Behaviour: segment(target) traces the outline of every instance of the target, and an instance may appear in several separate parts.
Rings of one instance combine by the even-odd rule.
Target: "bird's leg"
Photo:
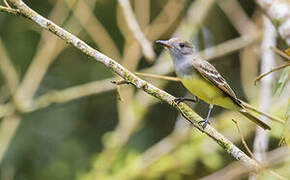
[[[199,121],[199,123],[203,123],[202,127],[205,128],[207,124],[211,124],[209,122],[210,115],[213,108],[213,104],[210,104],[209,107],[209,109],[206,119],[202,121]]]
[[[195,103],[199,101],[199,99],[195,96],[194,95],[194,99],[186,98],[182,97],[178,97],[174,99],[175,104],[177,104],[177,106],[180,102],[189,101],[194,102]]]

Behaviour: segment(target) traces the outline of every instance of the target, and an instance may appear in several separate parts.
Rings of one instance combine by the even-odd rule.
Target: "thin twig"
[[[117,93],[117,97],[119,101],[124,102],[124,99],[121,94],[120,86],[118,86],[116,87]]]
[[[232,24],[241,35],[252,34],[258,32],[258,28],[248,16],[247,14],[241,6],[239,2],[236,0],[225,0],[221,1],[218,1],[218,4],[225,13],[227,17],[230,21]]]
[[[267,71],[270,67],[274,66],[275,62],[275,56],[274,52],[270,51],[269,45],[270,46],[275,46],[276,44],[276,38],[277,36],[276,31],[274,27],[271,23],[269,19],[264,16],[263,17],[263,39],[261,45],[261,71],[262,73]],[[268,151],[269,141],[269,132],[264,131],[260,127],[256,127],[256,131],[253,146],[253,152],[256,160],[260,162],[264,162],[266,158],[266,152]],[[260,100],[259,105],[261,110],[267,112],[270,110],[272,100],[271,91],[271,85],[273,80],[273,76],[269,76],[268,78],[263,79],[261,83],[261,87],[259,91],[260,96]],[[269,123],[269,118],[265,117],[261,117],[261,120],[265,122],[265,123]],[[250,177],[249,179],[251,180],[255,180],[256,178],[254,172]]]
[[[243,145],[249,154],[250,154],[251,158],[255,160],[254,155],[249,148],[244,138],[243,134],[242,134],[239,126],[237,121],[233,119],[232,120],[235,124],[238,130],[238,132],[241,138]]]
[[[8,0],[3,0],[5,4],[8,8],[12,8],[11,7],[7,1]]]
[[[88,83],[76,86],[71,87],[66,89],[57,91],[49,92],[35,99],[30,106],[26,110],[26,112],[30,112],[43,108],[47,107],[52,104],[55,103],[63,103],[77,99],[92,95],[93,94],[98,94],[103,92],[107,92],[116,89],[115,85],[111,84],[110,81],[114,81],[113,77],[108,79],[102,80],[101,80]]]
[[[12,139],[13,138],[16,131],[21,121],[20,117],[17,115],[12,115],[5,118],[1,121],[0,128],[0,140],[1,144],[0,153],[0,162],[2,162],[3,158]]]
[[[122,66],[112,59],[97,51],[75,36],[40,15],[31,9],[21,0],[11,0],[12,3],[19,9],[21,14],[25,17],[28,18],[43,28],[50,31],[85,54],[93,58],[98,62],[103,64],[109,69],[117,74],[125,80],[135,85],[139,89],[143,89],[147,93],[161,100],[170,104],[174,101],[175,97],[169,94],[164,91],[159,89],[147,82],[139,78],[131,72]],[[191,119],[195,127],[206,134],[213,139],[228,153],[235,158],[240,161],[246,166],[251,168],[257,170],[261,168],[256,162],[249,157],[221,134],[209,125],[204,129],[197,123],[203,119],[184,103],[180,103],[178,106],[189,119]]]
[[[119,3],[122,9],[129,27],[133,34],[136,39],[139,43],[142,48],[143,52],[145,56],[148,60],[153,61],[155,57],[155,52],[154,54],[153,48],[151,43],[146,37],[139,26],[135,16],[134,15],[132,8],[129,1],[127,0],[119,0]]]
[[[19,83],[19,77],[14,65],[10,59],[9,58],[6,50],[4,46],[1,37],[0,39],[0,68],[6,82],[11,95],[13,95],[16,90]]]
[[[0,5],[0,12],[4,12],[15,15],[20,15],[19,10],[6,7]]]
[[[290,61],[290,56],[284,52],[277,48],[273,46],[270,46],[271,49],[275,51],[274,52],[281,56],[287,60]]]
[[[136,16],[135,14],[138,23],[141,29],[143,29],[147,26],[148,26],[150,22],[151,12],[151,0],[146,0],[138,1],[138,0],[134,2],[134,9]]]
[[[180,82],[181,81],[180,78],[167,76],[159,75],[155,74],[143,73],[139,72],[135,72],[136,75],[146,77],[155,78],[165,80],[177,82]]]
[[[92,95],[93,94],[97,94],[106,92],[114,90],[116,90],[116,86],[109,82],[116,81],[118,80],[113,78],[109,78],[107,79],[101,80],[88,83],[76,86],[71,87],[66,89],[56,91],[52,91],[38,97],[33,100],[26,108],[20,109],[21,113],[27,113],[31,112],[47,107],[52,104],[57,103],[64,103],[77,99]],[[7,116],[9,116],[14,113],[16,109],[13,104],[9,103],[8,103],[4,105],[0,105],[0,118]]]
[[[284,64],[271,69],[271,70],[258,76],[255,80],[254,83],[256,86],[257,82],[258,81],[262,79],[262,78],[272,73],[282,69],[286,67],[290,66],[290,62],[288,62]]]
[[[260,40],[261,36],[261,34],[260,32],[255,34],[249,35],[243,35],[240,37],[226,41],[227,42],[222,43],[210,48],[208,48],[199,52],[198,55],[208,60],[211,60],[225,55],[241,49]],[[209,57],[207,57],[206,54],[213,54]],[[206,53],[208,52],[214,52],[212,53]]]

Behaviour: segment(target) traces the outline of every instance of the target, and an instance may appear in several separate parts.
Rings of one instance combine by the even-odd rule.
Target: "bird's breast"
[[[207,80],[206,80],[198,73],[193,72],[190,75],[186,75],[181,78],[181,80],[183,84],[189,91],[200,99],[204,101],[209,104],[212,104],[221,106],[225,108],[232,109],[240,109],[240,107],[228,96],[221,90],[217,87]]]
[[[194,73],[196,73],[196,70],[194,69],[191,61],[179,60],[179,62],[175,61],[174,64],[174,68],[177,75],[178,76],[181,78],[185,76],[188,76]]]

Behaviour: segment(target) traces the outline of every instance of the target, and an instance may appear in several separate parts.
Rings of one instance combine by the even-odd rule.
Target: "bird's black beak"
[[[157,40],[156,42],[157,44],[161,44],[161,45],[166,47],[170,49],[171,47],[172,49],[172,47],[168,40]]]

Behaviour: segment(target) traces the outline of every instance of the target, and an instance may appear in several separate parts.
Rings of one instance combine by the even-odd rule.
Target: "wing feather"
[[[197,59],[193,61],[193,65],[196,70],[200,73],[202,77],[209,81],[220,89],[226,94],[236,101],[237,101],[237,98],[235,94],[226,81],[220,74],[213,65],[212,65],[208,62],[204,60]]]

